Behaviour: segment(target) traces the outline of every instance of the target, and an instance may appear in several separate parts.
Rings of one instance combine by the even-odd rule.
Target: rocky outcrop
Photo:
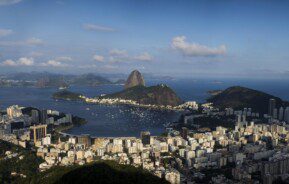
[[[183,102],[171,88],[164,84],[153,86],[146,87],[144,79],[139,71],[135,70],[129,75],[129,76],[125,84],[125,89],[122,91],[116,93],[110,94],[100,97],[98,98],[109,98],[113,99],[116,98],[120,99],[131,100],[143,105],[169,106],[173,106],[174,107],[179,105],[183,103]]]
[[[135,71],[132,71],[127,80],[125,84],[125,89],[126,89],[137,86],[145,86],[145,82],[144,79],[141,74],[138,70],[133,70]]]

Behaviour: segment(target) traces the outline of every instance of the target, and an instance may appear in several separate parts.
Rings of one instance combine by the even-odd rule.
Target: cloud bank
[[[32,58],[23,57],[19,58],[19,59],[15,61],[10,59],[6,60],[0,64],[2,66],[30,66],[34,65],[34,59]]]
[[[61,57],[57,57],[53,59],[48,60],[47,62],[37,62],[39,63],[34,62],[34,58],[30,57],[22,57],[17,60],[8,59],[0,63],[0,66],[13,67],[24,66],[28,66],[45,67],[64,67],[69,66],[68,61],[72,61],[72,58],[67,56],[63,56]]]
[[[171,44],[172,48],[180,52],[185,56],[191,57],[202,56],[212,56],[225,55],[227,51],[227,50],[225,45],[220,45],[219,47],[215,48],[211,48],[207,46],[198,44],[199,43],[190,43],[186,41],[186,37],[184,36],[177,36],[172,39],[172,43]]]

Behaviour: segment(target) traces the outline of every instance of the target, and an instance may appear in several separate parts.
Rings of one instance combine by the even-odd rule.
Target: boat
[[[57,89],[61,90],[65,90],[69,87],[65,86],[61,86]]]

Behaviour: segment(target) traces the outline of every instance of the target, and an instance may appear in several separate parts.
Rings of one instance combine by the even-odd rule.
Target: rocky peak
[[[132,71],[127,80],[125,84],[125,89],[126,89],[136,86],[145,86],[145,83],[144,79],[141,74],[138,70],[133,70],[135,71]]]

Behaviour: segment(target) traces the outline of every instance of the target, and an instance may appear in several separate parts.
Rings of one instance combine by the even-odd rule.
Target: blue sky
[[[113,0],[95,1],[59,0],[0,0],[0,73],[19,71],[44,71],[74,73],[84,73],[88,72],[103,73],[127,73],[134,69],[138,69],[142,72],[174,76],[205,76],[216,77],[220,76],[231,77],[282,77],[289,76],[289,1],[243,0],[201,0],[197,1],[191,0]]]

